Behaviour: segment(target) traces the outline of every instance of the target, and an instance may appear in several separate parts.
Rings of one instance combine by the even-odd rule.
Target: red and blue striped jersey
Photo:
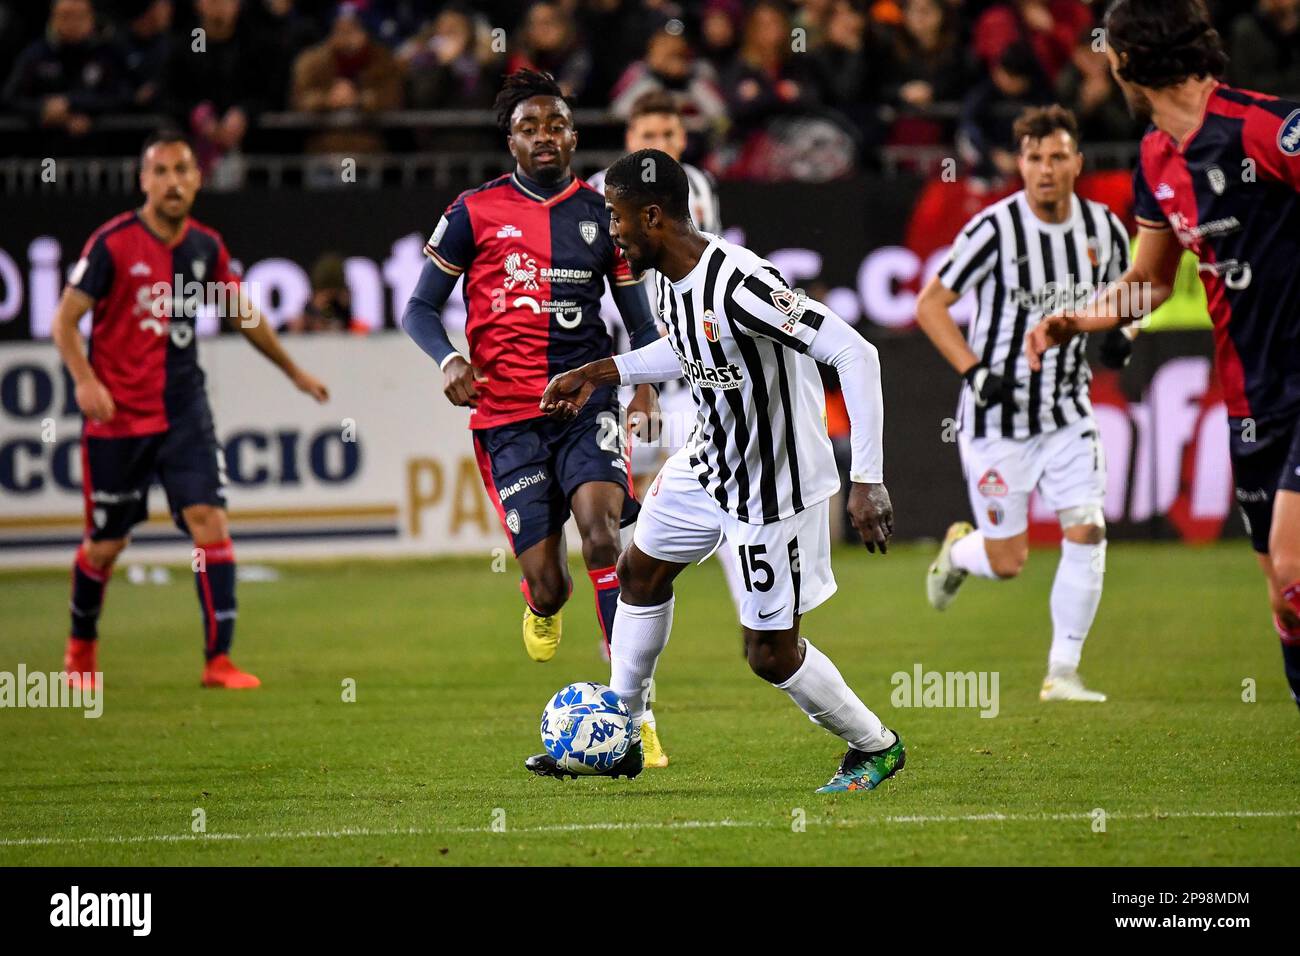
[[[423,251],[449,275],[464,275],[463,294],[467,311],[466,331],[471,362],[488,380],[478,385],[480,400],[470,419],[470,428],[484,428],[540,416],[538,402],[551,376],[612,354],[613,344],[599,312],[606,278],[615,285],[636,284],[629,266],[609,236],[609,215],[602,195],[575,177],[570,184],[548,199],[528,189],[515,174],[508,174],[461,194],[447,209]]]
[[[1181,244],[1198,256],[1215,334],[1217,367],[1230,417],[1271,420],[1300,412],[1300,104],[1220,84],[1212,91],[1201,125],[1178,144],[1167,134],[1153,128],[1143,137],[1134,184],[1137,223],[1148,229],[1173,229]]]
[[[69,284],[95,301],[89,345],[91,367],[113,397],[117,412],[108,422],[84,421],[84,434],[94,437],[139,436],[167,431],[173,418],[203,395],[204,375],[198,363],[195,323],[199,309],[216,308],[219,313],[234,315],[240,283],[220,234],[190,218],[176,240],[170,244],[153,232],[134,210],[111,219],[92,234],[70,276]]]

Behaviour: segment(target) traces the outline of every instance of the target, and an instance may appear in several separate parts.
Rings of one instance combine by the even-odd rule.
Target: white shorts
[[[683,564],[701,562],[721,546],[730,549],[740,570],[743,589],[738,592],[737,607],[741,625],[754,630],[784,630],[793,626],[795,613],[804,614],[827,600],[837,590],[830,562],[829,498],[810,506],[791,518],[768,524],[749,524],[725,513],[705,490],[689,465],[689,453],[682,449],[668,459],[645,497],[632,540],[640,551],[659,560]]]
[[[962,432],[958,441],[971,504],[979,530],[988,538],[1001,539],[1013,537],[1027,531],[1030,494],[1037,488],[1047,506],[1054,512],[1077,507],[1103,507],[1106,484],[1105,455],[1096,421],[1088,415],[1068,426],[1024,439],[973,438]]]

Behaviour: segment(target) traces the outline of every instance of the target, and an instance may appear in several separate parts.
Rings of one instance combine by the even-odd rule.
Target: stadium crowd
[[[263,113],[307,114],[303,151],[365,154],[384,150],[498,147],[488,112],[482,126],[399,137],[381,119],[397,110],[488,109],[504,74],[527,65],[553,72],[575,105],[624,116],[646,91],[666,90],[680,103],[691,135],[687,158],[726,178],[827,178],[874,162],[884,145],[957,145],[971,170],[996,174],[1014,160],[1004,149],[1012,116],[1024,105],[1058,100],[1077,111],[1085,141],[1132,140],[1139,132],[1113,85],[1095,30],[1105,3],[1074,0],[540,0],[535,2],[403,0],[57,0],[0,4],[0,62],[11,64],[0,98],[6,137],[22,135],[27,155],[103,155],[114,150],[100,135],[106,118],[129,114],[170,117],[192,136],[207,170],[229,154],[262,149],[256,133]],[[1211,0],[1233,59],[1228,81],[1277,94],[1300,94],[1300,0]]]

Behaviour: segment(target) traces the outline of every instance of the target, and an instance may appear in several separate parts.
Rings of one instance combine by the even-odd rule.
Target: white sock
[[[988,557],[984,536],[980,531],[974,531],[959,539],[950,550],[951,559],[954,566],[977,576],[987,578],[996,578]]]
[[[619,597],[611,640],[611,673],[610,686],[625,702],[634,720],[634,726],[639,728],[647,710],[651,684],[658,658],[669,639],[673,615],[674,599],[653,607],[640,607],[627,604]]]
[[[834,664],[806,639],[802,639],[805,650],[803,665],[786,681],[776,686],[785,691],[808,717],[813,722],[846,741],[853,748],[863,751],[877,751],[892,745],[897,738],[857,696],[847,684]]]
[[[1061,555],[1050,598],[1053,635],[1049,657],[1049,675],[1056,676],[1071,673],[1077,670],[1085,640],[1095,617],[1102,593],[1105,562],[1106,541],[1096,544],[1082,544],[1062,540]]]

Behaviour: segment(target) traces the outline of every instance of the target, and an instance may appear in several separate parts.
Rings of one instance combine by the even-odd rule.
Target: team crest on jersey
[[[990,523],[994,526],[1000,525],[1004,517],[1004,511],[1000,504],[996,502],[991,502],[988,506],[987,513]]]
[[[517,510],[513,509],[506,513],[505,520],[506,525],[512,534],[518,534],[521,527],[521,520]]]
[[[1091,265],[1094,269],[1099,266],[1100,256],[1100,240],[1096,237],[1090,237],[1087,241],[1086,246],[1087,254]]]
[[[503,285],[506,290],[512,290],[517,284],[528,290],[538,290],[538,285],[536,280],[537,270],[536,260],[532,257],[516,251],[508,254],[505,258],[503,265],[506,276]]]
[[[979,478],[978,487],[980,493],[986,496],[1005,496],[1008,492],[1008,486],[996,469],[990,468]]]
[[[712,343],[717,343],[720,339],[720,324],[717,320],[712,310],[705,310],[703,320],[703,328],[706,339]]]
[[[1222,196],[1226,188],[1226,177],[1221,168],[1216,165],[1212,165],[1207,168],[1206,174],[1211,190],[1217,195]]]
[[[578,225],[580,235],[585,242],[589,245],[595,241],[598,233],[598,224],[593,221],[581,221]]]
[[[1286,155],[1294,156],[1300,153],[1300,108],[1292,112],[1280,126],[1278,136],[1278,147]]]
[[[206,262],[202,259],[195,258],[191,264],[191,270],[196,280],[202,281],[206,272]]]

